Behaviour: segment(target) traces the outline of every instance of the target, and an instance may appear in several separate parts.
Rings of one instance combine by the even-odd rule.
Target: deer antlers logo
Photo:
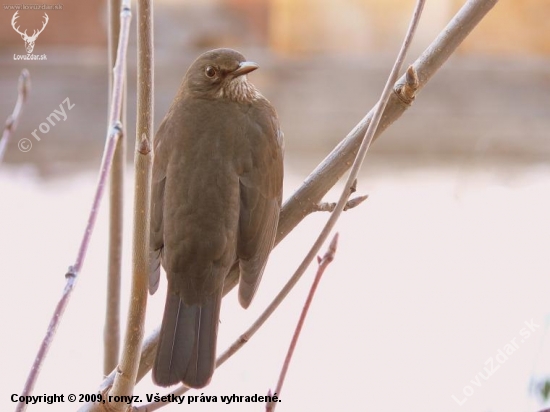
[[[15,31],[20,34],[22,38],[25,42],[25,47],[28,54],[32,53],[34,48],[36,39],[46,26],[49,20],[48,14],[44,13],[45,20],[41,29],[39,30],[34,30],[32,36],[28,36],[26,30],[22,33],[19,29],[20,26],[16,27],[16,19],[19,18],[17,10],[11,19],[12,26]]]

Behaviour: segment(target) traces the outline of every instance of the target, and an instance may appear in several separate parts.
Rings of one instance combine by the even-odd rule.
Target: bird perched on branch
[[[158,287],[161,262],[167,274],[168,288],[157,353],[153,369],[153,379],[158,385],[167,386],[181,382],[189,387],[199,388],[208,384],[215,368],[218,323],[224,282],[232,267],[237,267],[240,273],[238,295],[240,303],[244,308],[248,307],[257,289],[275,238],[282,198],[283,166],[283,141],[275,109],[247,79],[247,74],[258,68],[257,64],[247,61],[242,54],[230,49],[217,49],[202,54],[188,69],[177,94],[155,137],[151,203],[150,249],[151,253],[150,292],[154,293]]]

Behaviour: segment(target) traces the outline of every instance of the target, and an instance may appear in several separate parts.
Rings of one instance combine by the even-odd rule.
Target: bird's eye
[[[216,74],[217,72],[215,68],[211,66],[207,66],[205,70],[205,73],[208,78],[213,78]]]

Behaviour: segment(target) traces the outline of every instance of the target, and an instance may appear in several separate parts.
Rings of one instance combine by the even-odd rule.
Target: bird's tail
[[[207,303],[200,305],[187,305],[175,294],[168,289],[165,309],[153,371],[153,379],[158,385],[166,387],[181,382],[188,387],[199,388],[206,386],[210,381],[215,368],[217,335],[221,302],[221,292]]]

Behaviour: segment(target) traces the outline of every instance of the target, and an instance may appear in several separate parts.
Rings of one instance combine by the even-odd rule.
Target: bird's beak
[[[258,64],[252,62],[244,61],[246,62],[241,62],[236,70],[232,73],[234,77],[237,77],[251,72],[259,68]]]

